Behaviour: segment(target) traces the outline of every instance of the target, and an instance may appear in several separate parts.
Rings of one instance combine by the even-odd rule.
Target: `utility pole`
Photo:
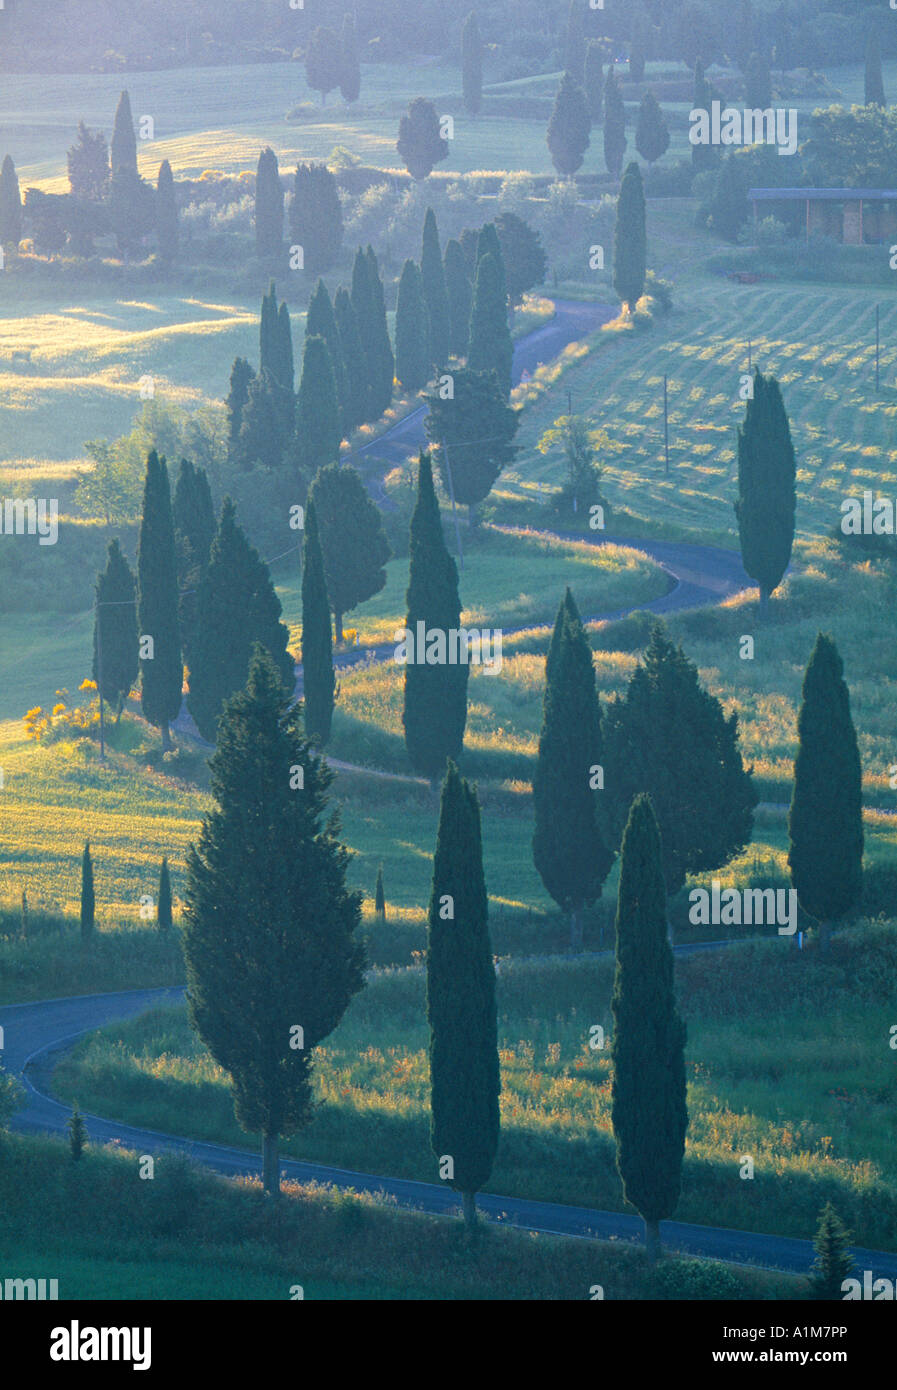
[[[96,630],[97,636],[97,656],[98,690],[100,725],[100,760],[105,762],[104,712],[103,703],[103,668],[102,645],[102,622],[101,609],[102,605],[98,600],[97,608]]]
[[[664,436],[665,458],[665,476],[669,476],[669,442],[668,419],[668,378],[666,374],[664,376]]]

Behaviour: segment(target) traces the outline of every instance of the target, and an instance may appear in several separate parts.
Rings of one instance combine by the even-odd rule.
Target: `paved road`
[[[148,1009],[180,1002],[184,991],[177,988],[87,996],[0,1008],[5,1045],[4,1061],[8,1070],[22,1079],[27,1091],[27,1107],[15,1117],[14,1127],[23,1132],[63,1135],[70,1111],[49,1095],[53,1065],[78,1036],[120,1019],[132,1018]],[[806,1272],[814,1259],[811,1242],[679,1222],[663,1222],[662,1232],[665,1245],[684,1253],[796,1272]],[[560,1204],[481,1194],[478,1205],[489,1219],[537,1231],[577,1237],[640,1242],[643,1228],[637,1217]],[[256,1153],[187,1139],[114,1122],[89,1113],[85,1116],[90,1139],[100,1144],[114,1140],[140,1153],[184,1152],[205,1166],[227,1175],[260,1175],[260,1163]],[[387,1195],[403,1208],[438,1214],[458,1213],[457,1196],[448,1187],[339,1169],[320,1164],[283,1160],[282,1171],[286,1178]],[[858,1270],[872,1270],[875,1276],[897,1280],[897,1254],[855,1249]],[[729,943],[703,943],[697,946],[677,948],[677,953],[689,954]]]

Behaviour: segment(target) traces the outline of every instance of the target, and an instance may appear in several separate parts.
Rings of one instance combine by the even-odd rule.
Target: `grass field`
[[[897,937],[892,926],[852,928],[835,939],[830,960],[781,940],[733,945],[722,952],[678,960],[677,980],[689,1028],[687,1055],[690,1125],[679,1219],[810,1238],[819,1208],[831,1196],[861,1245],[897,1249],[897,1128],[893,1114],[897,1088],[888,1041],[893,1010]],[[499,1041],[503,1078],[503,1135],[489,1191],[609,1209],[623,1209],[611,1130],[609,1054],[589,1050],[589,1027],[599,1022],[609,1034],[613,963],[609,961],[503,963],[498,976]],[[371,981],[317,1056],[316,1089],[319,1105],[310,1128],[284,1146],[291,1156],[435,1182],[437,1169],[428,1144],[429,1083],[423,971],[385,972]],[[190,1031],[184,1010],[160,1010],[83,1040],[54,1074],[57,1093],[89,1110],[154,1129],[248,1146],[233,1117],[227,1080]],[[750,1183],[737,1175],[742,1155],[752,1155],[756,1174]]]
[[[605,1298],[800,1299],[806,1296],[805,1279],[723,1266],[707,1261],[669,1259],[652,1272],[641,1250],[607,1242],[566,1240],[490,1226],[471,1244],[456,1220],[401,1213],[374,1199],[289,1183],[275,1211],[254,1183],[230,1182],[199,1171],[176,1157],[158,1157],[153,1181],[139,1181],[137,1155],[123,1151],[88,1152],[75,1168],[64,1145],[52,1140],[4,1136],[0,1141],[0,1200],[5,1219],[0,1252],[4,1276],[59,1278],[59,1300],[90,1298],[378,1300],[461,1299],[589,1300],[600,1283]],[[49,1232],[65,1232],[64,1244]]]

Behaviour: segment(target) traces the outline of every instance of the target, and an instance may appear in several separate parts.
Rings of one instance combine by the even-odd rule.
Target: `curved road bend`
[[[80,1035],[120,1019],[132,1018],[150,1008],[180,1002],[184,990],[173,988],[79,997],[2,1007],[0,1021],[5,1033],[5,1063],[9,1071],[23,1079],[27,1095],[26,1107],[14,1119],[14,1128],[25,1132],[63,1135],[71,1111],[49,1095],[54,1060]],[[661,1224],[664,1243],[682,1253],[806,1274],[814,1257],[810,1241],[668,1221]],[[575,1237],[641,1241],[642,1223],[632,1215],[484,1194],[478,1195],[479,1208],[488,1219],[537,1231]],[[95,1143],[117,1142],[140,1153],[182,1152],[214,1171],[231,1176],[260,1174],[259,1157],[251,1152],[151,1131],[85,1114],[89,1137]],[[289,1179],[388,1195],[401,1207],[437,1215],[458,1212],[456,1194],[444,1186],[339,1169],[317,1163],[282,1160],[281,1171]],[[897,1281],[897,1254],[854,1249],[858,1269]]]

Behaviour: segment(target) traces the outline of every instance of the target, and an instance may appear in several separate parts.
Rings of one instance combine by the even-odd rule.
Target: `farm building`
[[[875,189],[753,188],[747,192],[753,208],[755,225],[765,217],[773,216],[797,230],[798,226],[804,231],[808,242],[812,236],[828,236],[848,245],[876,244],[897,240],[897,190]]]

